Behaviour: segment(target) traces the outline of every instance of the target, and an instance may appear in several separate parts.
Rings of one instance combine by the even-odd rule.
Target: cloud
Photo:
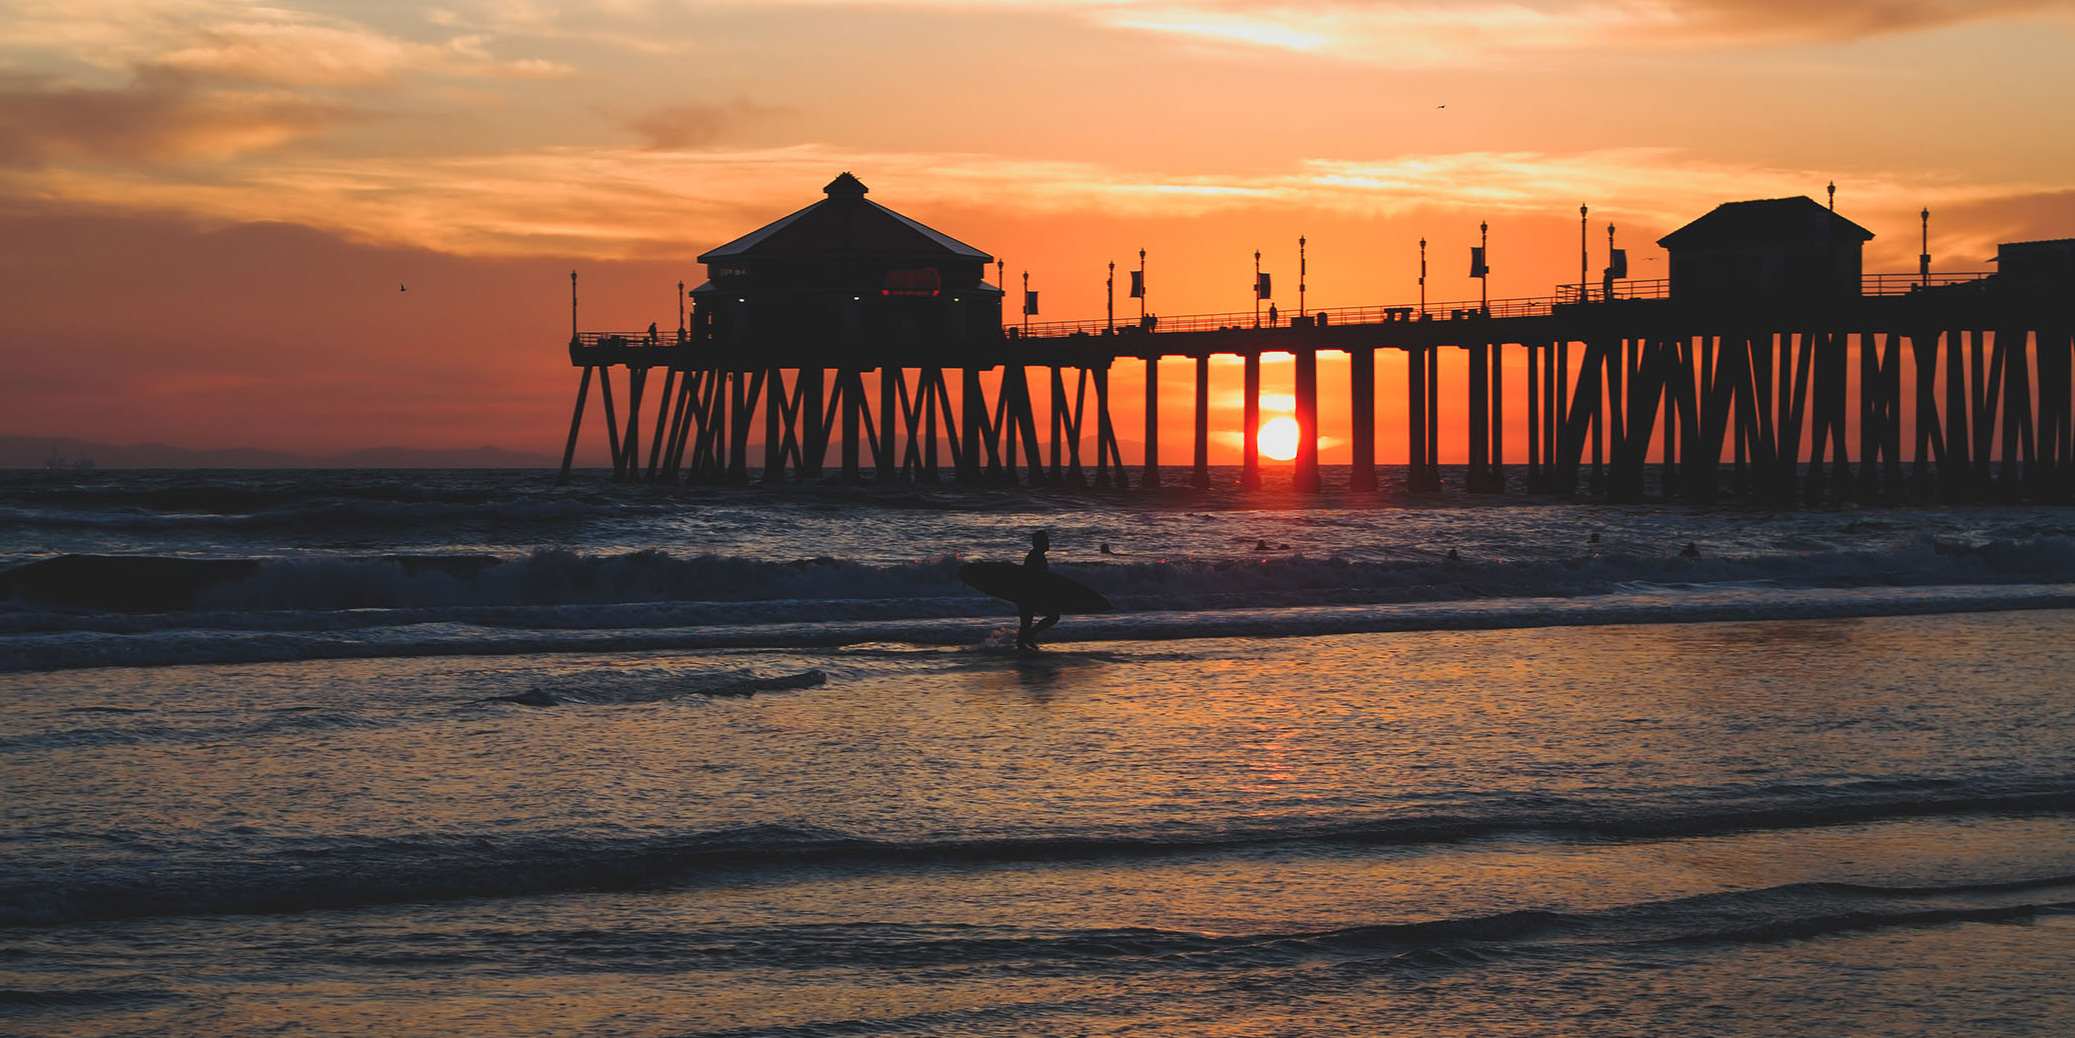
[[[907,5],[979,10],[1029,7],[1118,29],[1154,33],[1213,48],[1296,52],[1398,67],[1450,67],[1505,54],[1838,42],[1942,27],[1965,22],[2043,15],[2067,18],[2075,7],[2069,0],[1786,0],[1468,0],[1459,4],[1426,0],[1293,0],[1272,4],[1233,0],[913,0]],[[868,7],[859,0],[795,0],[813,6]]]
[[[521,154],[311,161],[275,160],[262,166],[222,168],[213,181],[158,182],[102,171],[58,168],[0,178],[0,192],[96,207],[181,212],[217,220],[273,220],[325,229],[361,241],[411,244],[462,254],[634,258],[693,254],[818,199],[818,191],[837,170],[852,169],[876,189],[874,198],[910,213],[950,210],[1032,219],[1072,216],[1120,220],[1188,218],[1239,213],[1318,213],[1368,219],[1451,210],[1495,219],[1561,216],[1588,202],[1596,219],[1674,228],[1726,200],[1820,193],[1829,173],[1704,161],[1667,149],[1612,149],[1577,153],[1483,152],[1413,155],[1373,161],[1310,159],[1257,175],[1199,176],[1071,162],[1035,162],[959,153],[874,153],[806,145],[752,150],[555,149]],[[1840,178],[1840,209],[1875,226],[1912,225],[1921,204],[1940,211],[2055,190],[2055,186],[1874,171]]]
[[[1637,49],[1837,42],[2026,14],[2068,14],[2072,5],[2064,0],[1842,0],[1813,4],[1790,0],[1564,0],[1543,3],[1488,1],[1449,5],[1371,0],[1331,0],[1265,5],[1209,0],[1155,0],[1147,3],[1119,3],[1083,9],[1084,15],[1117,27],[1164,33],[1216,44],[1302,51],[1367,62],[1430,67],[1456,65],[1496,53],[1579,51],[1595,48]]]
[[[1668,4],[1695,35],[1729,40],[1837,42],[1881,35],[1937,28],[1960,23],[2045,13],[2066,16],[2072,5],[2064,0],[1831,0],[1813,4],[1795,0],[1681,0]]]
[[[742,99],[720,104],[690,103],[660,107],[642,113],[617,117],[618,121],[644,138],[646,150],[677,150],[707,147],[717,142],[725,133],[746,120],[775,114],[780,110],[754,105]]]
[[[571,71],[566,65],[537,59],[513,61],[496,59],[487,48],[487,36],[457,35],[440,44],[410,42],[349,25],[280,20],[221,23],[197,27],[192,40],[155,58],[157,64],[201,75],[271,83],[348,85],[392,82],[408,71],[417,70],[458,77],[533,78],[563,76]]]
[[[184,73],[198,80],[302,86],[344,86],[392,83],[412,71],[457,78],[538,78],[571,75],[569,66],[540,59],[501,59],[490,51],[491,35],[467,31],[433,41],[411,40],[380,32],[356,22],[320,13],[222,0],[169,0],[160,4],[135,0],[74,0],[68,3],[0,8],[0,53],[59,55],[107,69],[159,67]]]
[[[115,89],[81,88],[28,77],[0,79],[0,165],[23,166],[68,159],[138,162],[194,157],[222,157],[271,148],[360,117],[333,103],[272,91],[204,91],[186,75],[159,69],[143,69],[129,86]]]

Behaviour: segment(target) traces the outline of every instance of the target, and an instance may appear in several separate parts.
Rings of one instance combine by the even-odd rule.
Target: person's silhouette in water
[[[1048,630],[1059,622],[1061,614],[1054,612],[1034,622],[1036,611],[1032,605],[1025,602],[1019,602],[1020,618],[1020,628],[1017,645],[1019,649],[1033,651],[1037,650],[1036,636]],[[1032,533],[1032,549],[1028,552],[1023,566],[1034,574],[1042,574],[1048,572],[1046,553],[1049,548],[1049,533],[1043,529]]]

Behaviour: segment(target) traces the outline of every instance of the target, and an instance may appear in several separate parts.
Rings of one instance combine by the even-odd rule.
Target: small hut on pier
[[[1755,304],[1798,302],[1854,297],[1860,294],[1863,246],[1874,234],[1807,196],[1728,202],[1657,241],[1670,253],[1670,296],[1685,302]]]
[[[753,350],[773,364],[790,366],[871,367],[891,351],[912,365],[919,354],[957,355],[959,347],[999,339],[1003,291],[983,280],[990,255],[865,198],[869,188],[847,171],[824,187],[825,199],[697,257],[708,266],[708,281],[693,290],[693,338],[724,349]]]
[[[2070,293],[2075,293],[2075,239],[2049,240],[1999,243],[1997,256],[1998,272],[1994,280],[1999,288],[2009,291],[2053,298],[2068,298]]]

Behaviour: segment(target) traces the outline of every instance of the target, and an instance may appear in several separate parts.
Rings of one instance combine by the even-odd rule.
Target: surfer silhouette
[[[1017,645],[1020,650],[1037,651],[1036,636],[1056,625],[1062,616],[1059,612],[1050,612],[1041,619],[1033,622],[1039,611],[1035,605],[1023,601],[1019,605],[1020,627]],[[1032,549],[1027,553],[1023,565],[1034,574],[1048,573],[1046,554],[1050,544],[1048,531],[1040,529],[1032,534]]]
[[[1053,627],[1065,613],[1091,614],[1112,612],[1114,607],[1102,594],[1082,583],[1050,572],[1045,555],[1050,546],[1049,532],[1040,529],[1032,534],[1032,547],[1022,563],[985,561],[962,564],[957,571],[958,579],[968,587],[1016,606],[1021,622],[1016,645],[1020,651],[1038,650],[1037,637]]]

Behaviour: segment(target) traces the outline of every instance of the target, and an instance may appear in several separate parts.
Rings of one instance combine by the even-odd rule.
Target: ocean
[[[2075,511],[2053,506],[1711,507],[1492,497],[870,486],[660,487],[528,471],[101,471],[0,476],[0,1035],[843,1035],[2063,1035],[2075,1008]],[[1036,655],[1015,652],[1015,611],[958,583],[964,561],[1020,561],[1036,529],[1051,533],[1051,569],[1102,591],[1116,612],[1065,618]]]

